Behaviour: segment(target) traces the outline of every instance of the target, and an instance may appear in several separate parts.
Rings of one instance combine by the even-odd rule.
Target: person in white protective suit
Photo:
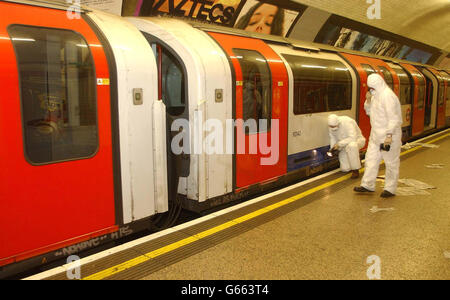
[[[329,134],[330,140],[331,154],[335,151],[339,151],[339,159],[341,171],[346,172],[352,171],[352,178],[358,178],[361,165],[359,153],[359,150],[363,148],[366,142],[366,140],[362,134],[360,129],[357,124],[356,121],[349,117],[345,116],[338,116],[333,114],[328,117]]]
[[[381,160],[384,159],[386,168],[384,192],[383,190],[381,197],[386,198],[395,196],[399,175],[402,129],[401,131],[402,118],[400,101],[393,91],[389,88],[382,77],[378,74],[372,74],[368,77],[367,84],[372,97],[367,99],[364,105],[365,111],[370,118],[371,130],[368,147],[365,158],[365,171],[362,179],[361,186],[353,188],[357,192],[374,192],[377,177]]]

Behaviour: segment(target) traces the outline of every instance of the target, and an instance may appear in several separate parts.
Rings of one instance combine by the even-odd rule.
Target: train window
[[[283,56],[289,64],[293,72],[294,78],[294,114],[298,115],[331,111],[349,110],[352,106],[352,100],[351,96],[352,82],[350,72],[346,66],[338,61],[306,57],[284,54]]]
[[[72,31],[59,29],[54,29],[17,25],[13,25],[7,28],[17,56],[21,93],[22,117],[24,130],[25,152],[28,160],[34,164],[41,164],[90,157],[96,153],[98,146],[97,111],[96,94],[96,77],[93,59],[88,45],[82,36]]]
[[[440,84],[440,90],[443,90],[438,94],[440,94],[440,103],[439,101],[440,106],[443,106],[445,102],[449,101],[449,92],[450,88],[449,85],[450,81],[450,77],[446,72],[442,71],[440,71],[440,76],[441,74],[443,82],[442,85],[442,89]],[[445,92],[444,90],[445,88],[446,90]],[[442,93],[442,97],[441,95]]]
[[[411,81],[409,75],[400,67],[395,67],[395,72],[396,72],[400,82],[400,99],[401,105],[405,105],[412,104],[411,89]]]
[[[441,79],[439,83],[439,96],[438,94],[439,102],[438,100],[439,106],[443,106],[444,104],[444,99],[445,85],[443,80]]]
[[[367,75],[368,76],[372,74],[376,73],[375,69],[371,66],[367,64],[361,64],[362,67],[365,71]]]
[[[418,76],[417,76],[419,84],[418,89],[418,108],[419,110],[423,109],[425,100],[425,95],[426,85],[425,80],[422,75]]]
[[[387,84],[391,89],[393,91],[394,91],[394,87],[393,78],[391,73],[386,67],[382,66],[378,66],[378,67],[383,75],[384,79]]]
[[[444,76],[447,84],[446,93],[446,102],[449,102],[450,100],[450,74],[448,73],[443,73]],[[447,109],[449,109],[448,103],[445,105],[447,105]]]
[[[185,90],[185,74],[182,66],[179,60],[169,51],[157,43],[152,43],[152,47],[154,51],[158,67],[159,96],[166,106],[168,113],[173,116],[180,116],[185,110],[186,97]]]
[[[243,118],[244,122],[252,119],[256,121],[257,128],[257,132],[262,132],[268,130],[270,126],[272,112],[272,83],[270,70],[267,61],[258,51],[239,49],[233,49],[234,54],[238,59],[242,70],[243,78],[242,86],[243,90]],[[267,120],[267,128],[260,128],[259,120]],[[255,128],[246,128],[248,134],[255,133]]]

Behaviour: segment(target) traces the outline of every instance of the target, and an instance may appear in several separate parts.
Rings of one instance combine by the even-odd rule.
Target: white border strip
[[[42,280],[61,273],[65,273],[69,270],[73,270],[74,267],[78,267],[82,268],[83,265],[90,263],[103,258],[134,247],[167,235],[198,224],[251,205],[287,192],[305,185],[319,180],[337,173],[341,170],[337,169],[287,187],[276,191],[225,209],[191,221],[186,223],[181,224],[175,227],[169,228],[159,232],[146,236],[124,244],[98,253],[81,259],[80,261],[70,263],[23,279],[21,280]],[[417,142],[432,138],[437,135],[443,134],[450,130],[450,128],[418,140]]]

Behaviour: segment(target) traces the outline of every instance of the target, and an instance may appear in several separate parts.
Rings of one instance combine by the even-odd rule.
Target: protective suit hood
[[[340,122],[339,117],[337,115],[333,114],[331,114],[328,118],[328,125],[331,126],[338,126]]]
[[[387,85],[384,80],[380,75],[375,73],[368,76],[367,83],[368,87],[371,88],[376,89],[374,90],[378,93],[376,94],[381,94],[387,87]]]

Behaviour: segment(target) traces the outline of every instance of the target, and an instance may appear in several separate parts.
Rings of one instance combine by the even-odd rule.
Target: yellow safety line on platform
[[[111,276],[136,266],[149,260],[170,252],[184,246],[207,237],[224,230],[252,219],[303,198],[312,194],[346,180],[350,178],[351,174],[349,174],[316,187],[271,205],[230,221],[187,238],[158,249],[132,259],[125,262],[86,277],[82,280],[100,280]],[[430,144],[450,136],[450,132],[440,137],[425,143]],[[424,146],[417,146],[417,147],[407,150],[401,153],[402,156],[422,148]]]

